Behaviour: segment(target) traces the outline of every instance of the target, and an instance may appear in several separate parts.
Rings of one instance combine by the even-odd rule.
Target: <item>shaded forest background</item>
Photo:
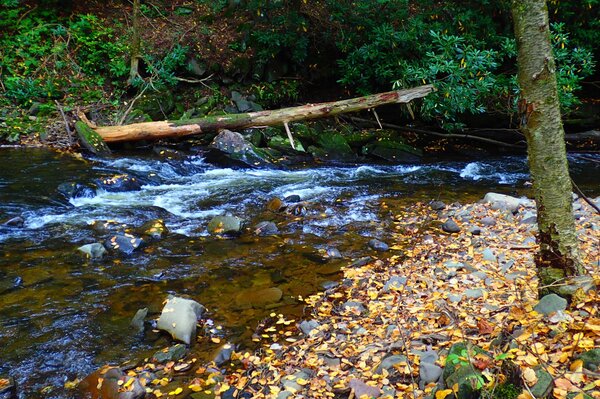
[[[39,130],[45,116],[57,115],[57,102],[68,111],[79,105],[108,125],[146,120],[183,119],[230,111],[232,90],[240,94],[250,110],[329,100],[432,83],[438,90],[417,105],[404,107],[394,122],[421,124],[440,131],[457,132],[469,127],[518,128],[517,112],[516,51],[508,1],[392,0],[349,1],[317,0],[141,1],[141,47],[139,76],[128,82],[132,49],[132,3],[128,1],[93,1],[81,2],[62,0],[30,1],[0,0],[0,108],[6,128],[0,134],[0,139],[15,140],[23,133]],[[599,53],[600,23],[599,0],[549,1],[561,105],[567,128],[577,132],[598,127],[598,73],[596,63]]]

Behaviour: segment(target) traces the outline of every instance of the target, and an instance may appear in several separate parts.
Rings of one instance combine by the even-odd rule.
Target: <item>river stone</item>
[[[546,316],[558,311],[562,311],[566,310],[567,306],[567,300],[555,294],[548,294],[541,298],[537,305],[534,308],[535,311]]]
[[[17,385],[13,378],[0,375],[0,399],[17,399]]]
[[[153,358],[156,362],[161,363],[165,363],[171,361],[177,361],[183,359],[187,355],[188,351],[186,345],[182,344],[178,344],[154,353]]]
[[[224,129],[215,137],[209,147],[215,148],[228,154],[245,152],[252,150],[252,146],[245,139],[242,134]]]
[[[577,356],[577,358],[582,360],[585,368],[591,371],[596,372],[600,366],[600,349],[596,348],[597,349],[592,349]]]
[[[394,366],[401,363],[406,362],[407,362],[407,357],[403,355],[390,355],[383,359],[380,365],[377,367],[376,371],[379,375],[383,370],[387,370],[391,374],[392,371],[394,371]]]
[[[263,221],[258,223],[258,224],[254,226],[254,234],[255,234],[262,237],[267,236],[275,235],[279,234],[279,231],[277,226],[274,222],[264,221]]]
[[[96,180],[98,187],[108,192],[122,192],[137,191],[141,190],[142,184],[136,177],[133,177],[126,174],[122,174],[109,177],[102,178]]]
[[[478,289],[468,289],[465,291],[465,295],[467,298],[476,299],[480,298],[484,296],[484,290],[480,288],[476,288]]]
[[[238,234],[241,232],[243,220],[237,217],[233,216],[216,216],[208,223],[207,229],[210,234],[217,235],[233,235]]]
[[[372,249],[380,252],[384,252],[389,250],[389,246],[385,243],[379,240],[375,239],[371,239],[368,243],[368,246]]]
[[[297,203],[302,201],[301,197],[300,196],[296,194],[293,194],[286,197],[285,197],[284,201],[287,203]]]
[[[397,290],[401,288],[406,285],[407,279],[405,276],[400,276],[394,275],[386,282],[383,288],[383,292],[386,293],[390,292],[392,290]]]
[[[58,186],[57,191],[67,200],[78,198],[92,198],[96,196],[96,192],[93,188],[77,183],[63,183]]]
[[[127,376],[122,369],[114,367],[107,369],[103,367],[84,378],[78,386],[83,393],[83,397],[99,398],[106,399],[142,399],[146,397],[146,392],[145,387],[140,383],[139,378]],[[121,392],[121,386],[127,383],[133,378],[134,379],[127,392]]]
[[[544,398],[548,396],[551,392],[554,385],[554,379],[543,367],[539,366],[534,367],[534,370],[538,379],[538,380],[534,386],[530,388],[531,395],[532,393],[535,398]]]
[[[369,398],[378,398],[381,394],[381,390],[377,387],[372,386],[367,384],[361,380],[355,378],[350,381],[349,386],[354,392],[355,398],[360,398],[364,395]]]
[[[3,223],[4,226],[22,228],[24,225],[24,221],[23,217],[19,216],[17,216],[12,218],[11,218]]]
[[[130,323],[130,325],[135,331],[140,333],[144,331],[144,324],[145,316],[146,318],[148,312],[148,308],[143,308],[138,310],[132,319]]]
[[[107,252],[106,248],[100,243],[93,243],[91,244],[87,244],[79,247],[78,250],[84,254],[92,260],[99,260],[103,258]]]
[[[444,202],[440,201],[432,201],[429,206],[432,210],[436,210],[437,211],[445,209],[446,205]]]
[[[443,372],[442,368],[434,364],[430,363],[421,363],[419,367],[420,382],[421,382],[425,385],[429,383],[438,381]]]
[[[461,294],[455,295],[457,294],[448,294],[448,300],[453,303],[459,303],[462,301],[463,297],[463,295]]]
[[[298,326],[298,327],[302,332],[303,334],[308,336],[314,330],[320,326],[320,325],[317,321],[313,320],[303,320]]]
[[[327,257],[331,259],[340,259],[342,258],[342,254],[341,253],[338,249],[333,247],[329,247],[328,249],[327,247],[326,253]]]
[[[120,252],[126,255],[129,255],[139,248],[144,242],[143,240],[130,234],[126,233],[125,234],[112,236],[110,239],[106,240],[104,245],[109,249]]]
[[[163,308],[162,312],[157,324],[157,328],[165,331],[171,334],[174,339],[178,340],[190,345],[196,334],[196,327],[197,321],[205,312],[205,307],[195,301],[179,297],[170,296]]]
[[[147,222],[142,225],[139,229],[140,234],[151,238],[155,240],[158,240],[166,237],[169,232],[164,221],[161,219],[156,219]]]
[[[477,226],[473,226],[469,228],[468,232],[472,234],[473,235],[480,235],[482,230],[478,227]]]
[[[461,231],[461,229],[455,221],[451,219],[448,219],[442,226],[442,230],[449,233],[457,233]]]
[[[513,213],[516,213],[519,207],[524,201],[521,199],[517,198],[507,195],[496,193],[490,192],[485,195],[483,199],[484,203],[489,203],[493,209],[500,210],[507,210]]]
[[[482,252],[483,260],[492,262],[496,262],[497,260],[497,258],[493,251],[489,248],[485,248]]]
[[[219,348],[213,360],[217,366],[221,366],[231,360],[231,357],[235,349],[235,346],[229,343],[226,343]]]
[[[359,313],[363,313],[366,310],[364,306],[361,302],[355,301],[346,301],[342,306],[345,311],[354,311]]]
[[[256,289],[250,289],[240,292],[236,297],[235,301],[238,306],[250,306],[256,308],[262,308],[268,305],[276,303],[280,301],[283,295],[282,290],[276,287],[270,287],[272,288]]]
[[[492,226],[496,225],[496,220],[492,217],[485,217],[480,220],[481,224],[485,226]]]

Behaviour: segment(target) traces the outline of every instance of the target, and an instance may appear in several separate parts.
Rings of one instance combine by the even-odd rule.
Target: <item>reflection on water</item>
[[[0,149],[0,221],[22,215],[23,228],[0,226],[0,375],[13,375],[20,383],[21,394],[27,397],[66,397],[61,388],[66,379],[82,377],[105,362],[117,362],[147,354],[170,343],[164,336],[149,333],[140,338],[129,329],[130,319],[140,307],[149,307],[151,317],[156,317],[167,294],[187,295],[206,305],[213,320],[224,327],[224,335],[239,342],[247,342],[256,324],[272,310],[239,308],[234,299],[242,291],[277,286],[285,293],[277,312],[300,317],[302,309],[293,298],[320,290],[322,283],[337,279],[339,267],[352,259],[370,254],[365,245],[372,236],[385,241],[389,231],[389,215],[411,203],[433,199],[469,201],[478,199],[489,190],[523,194],[528,177],[525,158],[511,157],[481,161],[442,161],[411,165],[357,165],[256,170],[215,168],[196,155],[184,153],[178,160],[162,159],[158,155],[99,159],[84,161],[39,149]],[[109,220],[133,228],[160,217],[172,233],[128,257],[113,256],[92,264],[75,251],[81,245],[104,240],[108,234],[92,222]],[[242,217],[250,227],[261,221],[275,221],[281,233],[273,237],[255,237],[248,231],[237,239],[219,240],[207,236],[206,225],[212,216],[227,213]],[[580,186],[598,196],[598,164],[573,157],[570,167]],[[97,187],[99,179],[125,173],[144,182],[140,191],[109,192]],[[264,206],[273,197],[283,198],[299,194],[307,211],[301,216],[269,212]],[[57,188],[63,183],[77,183],[92,189],[92,196],[64,198]],[[337,248],[345,259],[326,262],[324,258],[327,248]],[[199,357],[209,357],[209,347],[196,346]],[[39,390],[49,385],[55,389],[44,396]]]

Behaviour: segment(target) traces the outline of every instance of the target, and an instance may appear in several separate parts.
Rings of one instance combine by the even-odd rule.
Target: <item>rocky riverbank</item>
[[[486,202],[468,205],[435,203],[419,204],[394,215],[394,228],[389,240],[392,248],[403,252],[383,260],[372,257],[355,260],[344,267],[342,281],[319,294],[303,299],[309,308],[303,320],[291,320],[280,314],[273,313],[255,328],[256,348],[237,348],[225,342],[212,363],[204,364],[179,345],[158,352],[152,358],[121,368],[108,366],[86,378],[78,387],[95,398],[175,397],[180,398],[323,398],[330,397],[449,398],[453,397],[524,398],[552,396],[558,398],[600,398],[599,360],[600,326],[598,286],[600,277],[600,216],[584,201],[576,199],[574,203],[584,264],[591,278],[587,280],[590,291],[575,293],[570,304],[551,294],[539,299],[533,256],[537,248],[535,241],[535,209],[532,201],[486,195]],[[197,340],[222,341],[203,321]]]

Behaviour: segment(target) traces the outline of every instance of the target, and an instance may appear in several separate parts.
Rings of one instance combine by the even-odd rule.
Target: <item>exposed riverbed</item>
[[[376,254],[365,245],[371,238],[388,239],[394,210],[418,201],[476,201],[489,191],[527,195],[527,165],[524,157],[508,157],[480,160],[440,160],[411,165],[353,165],[297,167],[284,169],[234,169],[214,167],[193,152],[121,155],[106,159],[79,159],[42,149],[0,149],[0,222],[21,215],[23,227],[0,226],[0,375],[12,375],[18,382],[21,397],[65,397],[64,382],[85,376],[102,364],[141,357],[170,344],[163,335],[135,336],[128,324],[138,308],[149,307],[151,314],[159,311],[168,293],[189,296],[205,305],[216,325],[223,326],[222,337],[237,342],[247,342],[259,321],[274,309],[243,309],[234,300],[240,292],[275,286],[282,289],[284,298],[275,311],[297,317],[303,312],[293,297],[309,295],[338,278],[338,268],[356,258]],[[106,236],[94,221],[136,227],[155,219],[163,219],[171,233],[129,256],[113,255],[93,263],[77,252],[77,246],[103,240]],[[213,216],[228,213],[244,218],[249,228],[262,221],[275,221],[281,233],[272,237],[257,237],[249,231],[234,239],[218,239],[208,236],[206,226]],[[75,198],[63,196],[57,189],[62,183],[77,183],[90,188],[99,180],[123,174],[133,176],[143,183],[140,190],[117,192],[95,189],[87,195]],[[570,157],[572,175],[582,189],[594,196],[600,194],[600,157]],[[304,210],[301,214],[269,211],[265,206],[273,198],[284,198],[292,195],[300,196]],[[331,247],[339,250],[344,259],[326,261],[324,255]],[[214,347],[195,346],[197,352],[209,358]]]

